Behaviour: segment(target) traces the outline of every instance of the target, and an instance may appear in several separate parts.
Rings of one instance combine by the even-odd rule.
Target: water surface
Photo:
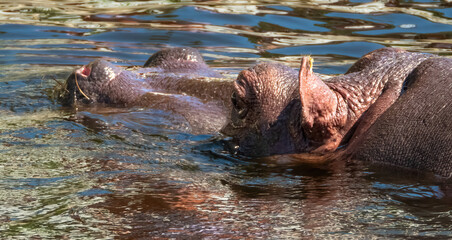
[[[265,159],[246,159],[227,153],[222,135],[199,135],[191,133],[190,127],[180,116],[157,109],[101,107],[77,109],[64,108],[50,97],[57,80],[63,81],[73,69],[101,57],[123,66],[142,65],[151,54],[164,47],[187,46],[199,49],[209,65],[232,79],[243,69],[262,61],[277,61],[297,69],[301,55],[312,55],[315,60],[315,71],[327,75],[344,73],[359,57],[368,52],[386,46],[450,56],[452,45],[452,5],[446,1],[390,1],[386,3],[366,1],[227,1],[117,1],[105,0],[83,1],[37,1],[0,2],[0,237],[5,238],[131,239],[157,237],[162,238],[266,238],[292,239],[305,238],[380,238],[433,237],[443,239],[452,237],[452,191],[439,181],[357,163],[349,164],[308,164],[297,166],[277,166]]]

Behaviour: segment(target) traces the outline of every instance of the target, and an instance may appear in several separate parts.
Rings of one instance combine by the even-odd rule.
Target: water
[[[299,166],[278,166],[271,163],[271,159],[244,159],[227,153],[221,135],[194,135],[183,119],[173,114],[156,109],[97,107],[75,110],[62,107],[50,97],[57,80],[63,81],[73,69],[101,57],[125,66],[142,65],[151,54],[166,46],[191,46],[199,49],[209,65],[232,78],[241,70],[261,61],[278,61],[297,69],[301,54],[309,54],[315,58],[315,71],[327,75],[344,73],[350,65],[366,52],[385,46],[393,46],[413,51],[426,52],[449,56],[452,48],[452,8],[448,1],[390,1],[386,3],[365,1],[227,1],[116,1],[104,0],[82,1],[35,1],[0,2],[0,237],[5,239],[56,238],[80,239],[195,238],[274,238],[282,239],[299,238],[377,238],[432,237],[443,239],[452,237],[452,188],[438,181],[364,164],[306,164]]]

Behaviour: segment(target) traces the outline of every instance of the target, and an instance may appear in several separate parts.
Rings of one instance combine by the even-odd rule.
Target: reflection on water
[[[63,81],[74,68],[101,57],[125,66],[142,65],[150,55],[165,46],[191,46],[199,49],[209,65],[233,79],[239,71],[261,61],[277,61],[296,68],[302,54],[311,54],[316,60],[316,71],[327,75],[343,73],[358,58],[369,51],[385,46],[395,46],[410,50],[434,53],[448,56],[452,47],[451,5],[446,1],[287,1],[283,3],[274,1],[212,1],[190,2],[166,1],[39,1],[0,2],[0,237],[5,238],[79,238],[110,239],[116,237],[129,239],[154,237],[169,238],[300,238],[304,237],[331,238],[356,238],[447,237],[452,235],[452,187],[432,179],[425,179],[405,173],[358,164],[333,163],[277,166],[269,159],[245,159],[227,154],[227,145],[219,134],[209,135],[194,135],[184,118],[157,109],[96,107],[75,110],[64,108],[50,98],[55,81]]]

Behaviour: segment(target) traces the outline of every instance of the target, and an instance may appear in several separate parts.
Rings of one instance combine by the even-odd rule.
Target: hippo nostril
[[[82,77],[86,78],[90,75],[91,71],[91,68],[90,67],[86,65],[87,66],[83,66],[79,69],[75,71],[75,73],[80,75]]]
[[[85,76],[89,76],[91,71],[91,69],[87,66],[83,66],[81,70],[81,74]]]

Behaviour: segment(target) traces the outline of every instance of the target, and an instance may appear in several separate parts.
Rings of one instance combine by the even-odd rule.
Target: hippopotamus
[[[164,48],[153,54],[142,67],[136,67],[126,68],[115,65],[102,59],[96,60],[76,70],[68,77],[63,91],[59,98],[63,105],[79,105],[106,104],[122,107],[141,106],[165,110],[182,115],[189,123],[193,131],[200,134],[218,132],[224,124],[231,105],[230,98],[232,91],[232,82],[219,73],[208,67],[197,49],[186,47]]]
[[[262,63],[241,72],[235,81],[231,101],[233,105],[228,122],[222,129],[223,133],[232,137],[238,146],[238,153],[251,156],[264,156],[294,153],[311,153],[332,158],[350,158],[384,163],[430,172],[447,178],[452,172],[452,125],[450,121],[452,106],[449,100],[452,95],[452,59],[443,58],[435,55],[410,52],[395,48],[382,48],[369,53],[361,58],[344,74],[323,80],[312,71],[313,61],[311,57],[303,57],[299,72],[278,63]]]

